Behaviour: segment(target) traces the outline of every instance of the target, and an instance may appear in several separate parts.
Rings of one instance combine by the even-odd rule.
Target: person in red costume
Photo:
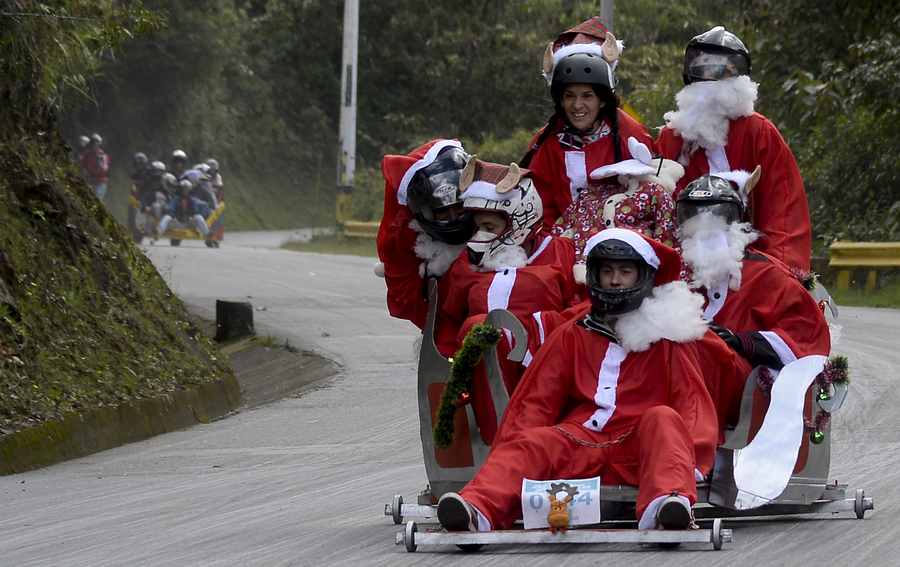
[[[540,311],[561,311],[579,301],[574,272],[574,246],[571,240],[549,235],[543,226],[541,200],[530,179],[514,163],[510,167],[480,161],[472,157],[460,181],[465,209],[473,213],[477,230],[448,272],[449,293],[443,307],[445,322],[457,332],[458,346],[474,325],[483,322],[487,314],[494,309],[507,309],[521,321],[529,336],[529,345],[538,335],[533,314]],[[486,444],[491,444],[497,421],[483,364],[475,366],[471,399],[482,438]],[[505,356],[500,356],[507,392],[512,393],[535,351],[536,347],[529,349],[521,365],[510,363]],[[500,348],[502,353],[508,352],[510,345],[505,340]]]
[[[549,45],[544,58],[544,75],[548,82],[555,109],[547,125],[536,134],[527,153],[518,165],[529,170],[544,206],[545,226],[549,229],[574,201],[578,193],[603,180],[591,181],[588,175],[597,168],[632,157],[625,141],[632,137],[651,148],[654,143],[646,128],[620,109],[613,74],[620,50],[616,39],[599,18],[595,17],[565,32]]]
[[[410,321],[420,329],[424,329],[429,308],[427,288],[429,278],[438,279],[438,301],[441,305],[449,293],[449,280],[443,277],[449,267],[462,251],[474,230],[472,215],[463,209],[458,183],[460,175],[469,157],[458,140],[435,140],[418,148],[408,155],[386,155],[382,161],[382,172],[386,181],[384,214],[377,237],[377,248],[380,260],[375,267],[375,273],[384,278],[387,285],[387,305],[392,316]],[[457,348],[456,332],[442,323],[442,313],[438,305],[435,326],[435,345],[446,358],[452,356]]]
[[[439,501],[437,515],[444,528],[450,531],[505,529],[512,525],[521,513],[520,491],[524,477],[537,480],[588,478],[600,475],[603,484],[622,484],[638,486],[637,516],[640,528],[688,529],[692,523],[691,507],[696,501],[696,479],[706,475],[712,466],[717,438],[717,422],[714,404],[704,383],[697,340],[711,333],[701,315],[702,298],[692,293],[679,277],[681,262],[676,250],[629,230],[616,228],[599,232],[588,244],[587,281],[592,303],[585,315],[559,327],[537,354],[510,401],[486,461],[476,475],[459,493],[445,493]],[[729,356],[727,347],[718,340],[723,358]]]
[[[819,305],[783,262],[751,246],[760,235],[748,223],[741,221],[747,196],[758,187],[759,173],[731,172],[718,175],[703,175],[689,184],[678,196],[676,207],[683,261],[691,268],[692,286],[707,298],[703,317],[711,322],[711,327],[741,358],[742,370],[735,385],[720,380],[711,389],[719,409],[721,423],[736,423],[745,380],[753,368],[765,365],[777,379],[778,372],[787,364],[810,355],[828,356],[831,348],[829,326]]]
[[[685,167],[685,174],[678,183],[675,197],[690,182],[706,173],[719,174],[735,170],[752,171],[759,165],[762,169],[762,177],[748,201],[743,218],[764,235],[756,244],[758,250],[778,259],[792,268],[808,271],[810,266],[811,244],[811,225],[805,188],[794,156],[774,124],[753,109],[759,86],[750,80],[751,61],[749,51],[735,35],[718,26],[691,39],[685,52],[683,77],[686,87],[675,97],[679,109],[665,114],[666,125],[662,130],[656,144],[657,151],[666,158],[676,160]]]

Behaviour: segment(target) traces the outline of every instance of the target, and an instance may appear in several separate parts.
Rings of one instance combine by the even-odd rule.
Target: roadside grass
[[[371,238],[350,238],[339,235],[326,234],[313,236],[309,241],[287,241],[281,248],[299,252],[330,254],[352,255],[366,257],[377,257],[377,251],[375,239]]]
[[[895,282],[869,292],[860,289],[840,290],[829,287],[828,289],[838,306],[873,307],[889,308],[900,309],[900,282]]]

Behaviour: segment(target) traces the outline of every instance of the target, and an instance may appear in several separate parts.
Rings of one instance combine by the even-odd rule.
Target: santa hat
[[[451,147],[463,148],[458,140],[439,139],[426,143],[407,155],[386,155],[382,160],[381,166],[383,176],[385,180],[385,195],[383,216],[377,238],[377,245],[380,257],[387,234],[387,229],[400,210],[406,207],[408,187],[415,173],[433,163],[438,155],[444,148]]]
[[[623,228],[612,228],[600,231],[588,239],[584,251],[584,256],[587,257],[592,248],[602,242],[613,239],[622,241],[629,245],[643,258],[645,262],[656,270],[654,281],[654,288],[678,280],[682,267],[681,258],[676,250],[660,242],[650,239],[635,231]]]
[[[654,174],[657,173],[657,168],[651,165],[652,155],[648,147],[633,137],[629,137],[627,142],[629,153],[633,156],[632,159],[625,160],[604,166],[593,170],[589,176],[593,179],[603,179],[614,176],[623,175],[631,177]]]
[[[560,60],[570,55],[581,53],[595,55],[601,57],[609,64],[613,72],[616,66],[618,57],[624,48],[624,43],[616,38],[599,17],[594,17],[560,34],[555,41],[549,44],[544,54],[543,67],[543,74],[549,86],[552,82],[553,72]]]
[[[481,198],[493,201],[504,201],[508,198],[505,194],[517,187],[522,177],[528,175],[528,170],[522,170],[517,164],[512,163],[508,166],[478,160],[475,156],[471,156],[460,177],[459,186],[461,192],[460,199],[475,198]]]

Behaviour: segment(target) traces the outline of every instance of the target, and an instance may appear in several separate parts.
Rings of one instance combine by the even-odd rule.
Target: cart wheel
[[[722,539],[721,535],[722,527],[722,521],[720,518],[716,518],[713,523],[711,536],[711,540],[713,545],[714,550],[721,550],[722,546]]]
[[[180,239],[171,239],[170,242],[171,246],[172,246],[176,247],[180,245],[181,241]]]
[[[406,526],[405,535],[404,539],[406,548],[408,552],[414,552],[417,550],[417,546],[415,542],[415,535],[417,531],[417,526],[415,521],[409,521]]]
[[[392,502],[392,515],[394,523],[398,525],[403,523],[403,517],[401,511],[402,507],[403,499],[401,495],[394,495]]]
[[[865,514],[864,497],[864,489],[857,489],[856,493],[854,510],[858,519],[863,519]]]

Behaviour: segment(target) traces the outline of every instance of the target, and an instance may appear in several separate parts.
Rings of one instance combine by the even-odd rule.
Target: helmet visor
[[[741,211],[739,206],[733,202],[712,202],[708,201],[702,202],[681,201],[676,203],[676,216],[678,225],[682,225],[688,220],[701,214],[708,214],[722,218],[729,224],[741,221]]]
[[[745,74],[743,70],[746,64],[742,56],[736,53],[717,51],[702,50],[697,48],[690,48],[685,56],[685,75],[693,81],[716,81]]]

